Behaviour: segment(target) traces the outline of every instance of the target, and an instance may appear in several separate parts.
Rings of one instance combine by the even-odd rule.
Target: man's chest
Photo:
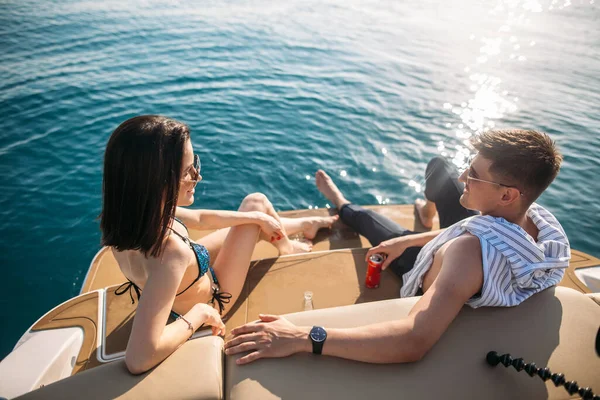
[[[429,269],[424,276],[422,287],[423,292],[426,292],[433,283],[439,274],[443,265],[444,256],[447,250],[458,237],[448,241],[437,250],[434,254],[433,261]]]

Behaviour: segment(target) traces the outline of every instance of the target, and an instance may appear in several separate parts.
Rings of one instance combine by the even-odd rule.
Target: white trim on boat
[[[106,288],[102,290],[102,293],[99,299],[98,312],[98,319],[100,326],[97,330],[97,342],[98,346],[96,352],[97,359],[101,362],[108,362],[120,357],[121,353],[118,353],[112,357],[105,354],[105,343],[104,339],[106,336],[106,315],[105,311],[106,303]],[[122,352],[122,356],[124,356],[124,352]]]
[[[27,340],[26,336],[30,333],[32,328],[49,313],[60,307],[65,304],[71,301],[75,298],[81,296],[79,295],[74,297],[73,297],[59,304],[46,312],[31,325],[24,333],[16,344],[14,348],[13,347],[13,351],[15,350],[23,343]],[[96,290],[89,292],[84,293],[87,294],[95,292],[99,292],[103,289],[98,289],[100,290]]]
[[[27,338],[17,349],[8,354],[0,364],[0,398],[13,398],[65,378],[71,375],[84,340],[84,330],[78,326],[38,331],[28,333]]]
[[[576,277],[590,290],[594,293],[600,293],[600,265],[594,266],[575,269],[575,273]]]

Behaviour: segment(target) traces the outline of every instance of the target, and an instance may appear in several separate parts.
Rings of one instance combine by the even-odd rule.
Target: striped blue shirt
[[[418,255],[413,268],[402,276],[403,284],[400,293],[401,297],[414,296],[422,285],[423,279],[432,264],[436,251],[447,242],[468,232],[479,238],[482,250],[483,284],[480,297],[470,299],[466,304],[474,308],[485,306],[495,306],[508,307],[517,305],[536,293],[560,282],[568,265],[571,255],[569,242],[561,225],[551,213],[534,202],[527,212],[527,216],[533,221],[539,230],[537,242],[521,227],[500,217],[487,216],[474,216],[461,221],[451,226],[422,248]]]

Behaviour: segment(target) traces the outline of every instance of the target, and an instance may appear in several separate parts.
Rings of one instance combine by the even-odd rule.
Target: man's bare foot
[[[424,228],[431,229],[433,225],[433,217],[435,216],[436,210],[434,203],[430,203],[423,199],[415,199],[415,207],[417,211],[417,215],[419,216],[420,221]]]
[[[312,242],[309,240],[302,240],[300,241],[287,239],[285,238],[281,241],[287,241],[283,243],[278,247],[280,255],[298,254],[303,253],[307,253],[312,251]]]
[[[318,231],[322,228],[331,228],[332,224],[336,222],[339,218],[339,215],[323,217],[309,217],[305,219],[302,223],[302,228],[304,237],[310,240],[314,239]]]
[[[349,202],[344,196],[328,174],[322,170],[318,170],[315,175],[316,183],[317,187],[321,193],[339,209],[341,208],[341,206]]]

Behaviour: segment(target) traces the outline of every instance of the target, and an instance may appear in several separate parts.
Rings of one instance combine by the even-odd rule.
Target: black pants
[[[463,191],[464,185],[458,181],[459,173],[455,166],[442,157],[434,157],[426,167],[425,197],[435,203],[438,211],[441,228],[445,228],[463,219],[477,214],[478,212],[466,209],[458,202]],[[347,225],[369,240],[372,246],[376,246],[388,239],[417,233],[403,227],[386,217],[374,211],[351,204],[344,204],[339,211],[340,218]],[[400,277],[414,266],[415,260],[422,247],[410,247],[399,257],[390,264],[390,268]]]

